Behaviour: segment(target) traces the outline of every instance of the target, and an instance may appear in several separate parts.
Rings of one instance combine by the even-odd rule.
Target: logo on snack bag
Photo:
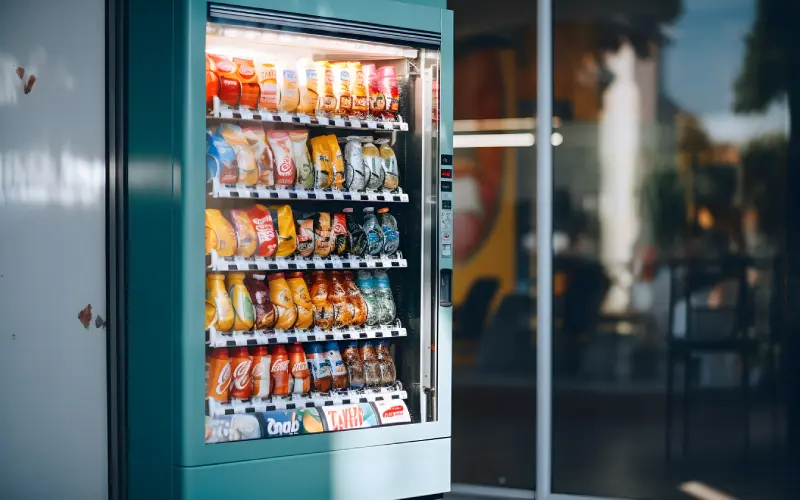
[[[291,161],[288,157],[284,157],[279,166],[279,172],[283,174],[287,174],[291,173]]]
[[[255,73],[254,69],[248,66],[240,66],[239,69],[239,73],[246,78],[252,77]]]
[[[231,381],[231,367],[229,363],[225,364],[219,375],[217,380],[217,384],[215,389],[216,393],[221,395],[228,391]]]

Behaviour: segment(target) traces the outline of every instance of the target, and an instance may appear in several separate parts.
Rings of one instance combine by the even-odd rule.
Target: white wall
[[[107,498],[106,329],[93,323],[99,313],[105,319],[105,97],[105,12],[104,0],[27,0],[23,2],[3,2],[0,18],[0,407],[0,498],[16,499],[70,498],[90,500]],[[16,65],[37,76],[31,92],[25,96]],[[95,316],[87,329],[80,323],[76,315],[89,303]]]

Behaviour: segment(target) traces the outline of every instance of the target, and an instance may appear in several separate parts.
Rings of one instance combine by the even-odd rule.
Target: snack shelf
[[[402,385],[398,382],[394,386],[370,389],[339,391],[326,394],[320,393],[313,393],[306,395],[277,396],[267,399],[233,400],[227,403],[221,403],[213,399],[207,399],[209,416],[216,416],[284,410],[333,406],[347,404],[376,402],[380,401],[403,400],[407,399],[407,392],[402,389]]]
[[[369,257],[344,257],[332,256],[328,258],[304,258],[297,256],[286,258],[256,257],[220,257],[216,250],[212,250],[206,257],[208,269],[215,272],[236,271],[257,271],[306,270],[375,269],[407,268],[408,263],[400,252],[391,256]]]
[[[405,203],[409,202],[409,196],[400,190],[393,192],[383,192],[379,191],[367,192],[338,191],[319,189],[308,190],[292,188],[286,189],[247,186],[238,184],[231,185],[221,184],[216,178],[212,183],[211,196],[215,198],[243,198],[257,200],[307,200],[330,201],[375,202],[390,202]]]
[[[359,130],[390,131],[409,131],[408,123],[399,118],[398,120],[383,120],[347,118],[330,118],[322,116],[309,116],[304,114],[288,113],[275,113],[260,111],[254,111],[242,106],[232,108],[218,102],[218,98],[215,96],[213,109],[206,119],[222,119],[282,123],[297,125],[315,126]]]
[[[212,326],[206,332],[207,342],[210,347],[218,348],[227,347],[243,347],[261,345],[269,345],[329,341],[361,340],[406,337],[408,331],[398,323],[394,325],[382,325],[324,331],[319,329],[280,331],[270,330],[236,331],[228,333],[219,332]]]

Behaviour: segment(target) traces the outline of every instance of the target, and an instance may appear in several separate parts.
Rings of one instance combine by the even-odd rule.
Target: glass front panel
[[[784,215],[788,116],[783,83],[789,55],[780,44],[788,24],[775,22],[766,2],[755,0],[732,1],[684,0],[680,2],[595,2],[590,12],[579,1],[554,2],[554,88],[557,99],[569,103],[570,114],[558,114],[561,138],[554,148],[554,191],[565,202],[554,207],[554,217],[568,228],[568,246],[556,249],[553,348],[553,492],[627,498],[785,498],[787,478],[780,451],[784,429],[778,381],[787,373],[777,361],[780,350],[778,274],[786,227]]]
[[[423,244],[431,238],[425,217],[431,217],[422,199],[434,189],[432,165],[438,128],[435,115],[439,52],[422,48],[208,22],[206,44],[207,169],[206,240],[207,444],[425,422],[435,418],[434,361],[426,358],[435,340],[434,313],[429,290],[433,269],[425,264]]]

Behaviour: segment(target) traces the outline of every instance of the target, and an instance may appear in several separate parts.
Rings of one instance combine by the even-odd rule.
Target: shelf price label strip
[[[221,257],[213,250],[207,257],[207,266],[209,270],[217,272],[234,271],[265,271],[298,270],[382,269],[403,268],[408,267],[408,261],[399,254],[391,257],[361,258],[356,257],[348,258],[314,259],[249,258],[241,257]]]
[[[321,116],[311,116],[286,113],[264,113],[241,107],[234,109],[221,105],[218,110],[206,118],[213,119],[252,120],[265,122],[286,123],[316,126],[334,127],[361,130],[408,131],[408,123],[404,121],[376,120],[362,120],[354,118],[329,118]]]
[[[212,326],[206,332],[208,345],[215,348],[228,347],[244,347],[262,345],[270,345],[313,342],[333,341],[358,340],[407,337],[407,330],[399,325],[380,325],[382,326],[325,331],[320,330],[302,331],[270,331],[266,330],[246,331],[239,331],[226,334],[219,332]]]
[[[208,194],[216,198],[243,198],[259,200],[308,200],[331,201],[378,202],[409,203],[409,197],[407,193],[361,192],[329,191],[318,189],[313,190],[293,189],[271,189],[238,185],[226,185],[220,184],[215,180],[212,191]]]
[[[209,416],[216,416],[262,412],[280,410],[288,410],[304,408],[320,408],[345,404],[364,403],[399,400],[406,400],[408,396],[406,391],[396,388],[381,388],[377,389],[366,389],[362,391],[350,391],[327,394],[293,395],[294,396],[276,398],[271,400],[254,400],[234,401],[227,403],[221,403],[208,398]]]

